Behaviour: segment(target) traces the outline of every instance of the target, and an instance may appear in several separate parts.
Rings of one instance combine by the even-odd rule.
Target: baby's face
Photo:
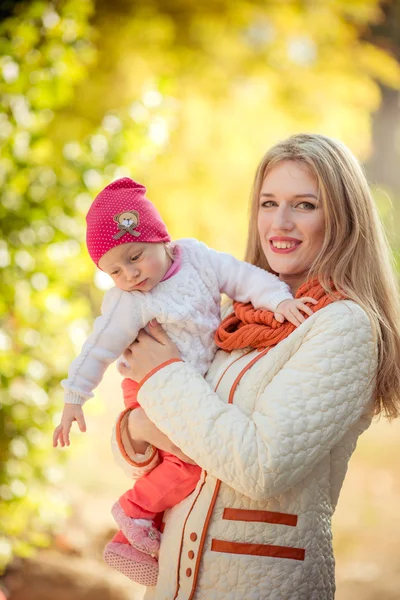
[[[108,251],[99,261],[99,266],[102,270],[110,275],[118,288],[125,291],[138,291],[147,292],[154,288],[163,278],[171,264],[171,259],[167,253],[165,245],[161,243],[147,243],[133,242],[119,245]]]

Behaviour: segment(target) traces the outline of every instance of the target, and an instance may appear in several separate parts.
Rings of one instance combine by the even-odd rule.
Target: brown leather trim
[[[163,368],[175,362],[182,362],[184,361],[180,358],[172,358],[159,365],[146,374],[146,376],[139,382],[137,390],[137,394],[138,394],[141,388],[148,379],[154,374]]]
[[[214,492],[209,508],[204,525],[198,551],[191,593],[188,600],[193,600],[196,589],[199,570],[206,536],[209,524],[221,484],[221,480],[217,480],[216,486]],[[270,350],[270,348],[266,348],[265,350],[257,354],[257,356],[248,364],[245,367],[239,374],[233,383],[227,403],[232,404],[235,391],[241,379],[248,370]],[[241,356],[230,363],[220,378],[216,386],[214,391],[216,391],[223,377],[230,367],[240,359],[253,351],[251,350],[246,354]],[[184,532],[183,530],[181,549],[183,542]],[[178,588],[174,599],[175,600],[178,593]]]
[[[120,451],[123,457],[127,463],[135,467],[142,467],[146,466],[151,463],[155,456],[158,449],[154,447],[153,451],[150,457],[147,461],[138,463],[132,460],[126,451],[123,443],[121,437],[121,422],[131,411],[136,409],[128,408],[121,412],[118,418],[115,426],[116,434],[116,440]]]
[[[188,600],[192,600],[196,589],[197,583],[198,574],[200,567],[201,559],[205,541],[205,539],[208,529],[209,524],[214,508],[216,500],[221,484],[221,480],[217,480],[216,486],[214,492],[207,515],[205,521],[203,528],[202,534],[199,545],[198,553],[198,557],[196,562],[193,583],[192,591],[188,599]]]
[[[236,389],[240,381],[246,372],[261,358],[266,354],[267,354],[270,349],[269,347],[268,347],[257,355],[239,374],[233,384],[230,393],[228,403],[231,404],[233,403],[233,398],[236,391]]]
[[[214,390],[215,392],[228,369],[235,363],[242,358],[254,350],[250,349],[249,351],[235,359],[234,361],[227,366],[221,375]]]
[[[178,593],[180,588],[179,575],[181,560],[184,537],[186,526],[188,519],[196,503],[202,489],[206,481],[207,476],[207,472],[204,472],[204,479],[200,487],[197,495],[189,511],[184,523],[182,530],[182,534],[180,547],[179,554],[177,569],[177,586],[175,595],[173,600],[176,600]]]
[[[260,544],[255,544],[232,542],[212,539],[211,550],[217,552],[233,554],[260,556],[290,559],[304,561],[305,555],[305,549],[290,547],[270,545]]]
[[[284,513],[260,510],[251,510],[232,508],[224,508],[223,520],[241,521],[250,522],[261,522],[291,526],[296,527],[298,518],[297,515]]]
[[[207,531],[209,521],[212,513],[216,497],[221,483],[218,479],[214,493],[206,519],[206,525],[203,529],[203,533],[200,541],[195,568],[192,591],[188,600],[192,600],[196,587],[199,567],[200,567],[201,552],[204,544],[204,538]],[[199,490],[199,492],[186,518],[183,526],[180,550],[178,562],[177,577],[177,586],[175,595],[173,600],[176,600],[180,587],[179,578],[179,574],[181,559],[186,523],[193,509],[207,478],[207,473],[205,470],[204,475],[204,480]],[[213,391],[216,392],[223,377],[228,369],[238,360],[243,357],[241,355],[231,363],[226,368],[219,379]]]

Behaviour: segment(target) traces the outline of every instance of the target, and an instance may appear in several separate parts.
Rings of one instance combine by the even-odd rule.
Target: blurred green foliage
[[[46,543],[46,533],[63,514],[63,503],[47,484],[57,480],[60,472],[49,456],[52,404],[50,398],[58,387],[58,381],[66,365],[65,356],[73,351],[67,333],[73,319],[89,315],[89,308],[86,301],[67,302],[75,288],[62,275],[59,265],[63,255],[79,254],[80,229],[73,221],[74,207],[68,179],[60,179],[48,130],[56,111],[72,100],[75,85],[85,76],[94,56],[89,18],[93,8],[90,0],[71,0],[61,5],[58,12],[50,2],[37,2],[20,5],[16,13],[0,24],[0,69],[2,76],[0,83],[0,177],[2,192],[0,211],[1,229],[0,251],[1,281],[0,322],[1,392],[0,452],[2,467],[0,477],[0,567],[15,553],[26,556],[31,547]]]
[[[49,531],[56,529],[65,512],[65,500],[55,487],[61,476],[59,457],[51,448],[51,432],[62,406],[61,382],[72,356],[76,353],[88,332],[88,321],[94,304],[98,309],[99,295],[93,283],[93,268],[82,245],[84,234],[84,216],[94,192],[112,179],[122,174],[121,166],[126,159],[137,166],[142,161],[152,159],[165,144],[165,122],[173,110],[155,90],[150,90],[126,110],[104,114],[100,123],[85,140],[64,142],[50,132],[59,111],[72,101],[77,85],[85,78],[96,57],[93,41],[93,27],[88,21],[94,9],[91,0],[70,0],[62,3],[36,2],[21,5],[16,13],[0,25],[0,147],[0,179],[2,187],[0,257],[1,296],[0,301],[0,349],[1,371],[0,452],[2,467],[0,477],[0,570],[15,553],[22,556],[29,554],[34,546],[47,544]]]
[[[313,129],[342,138],[363,158],[369,145],[370,115],[379,103],[377,79],[395,87],[400,85],[400,65],[385,52],[362,39],[362,33],[380,14],[377,0],[315,2],[243,0],[233,3],[224,0],[199,2],[173,0],[96,2],[92,0],[36,0],[18,4],[13,15],[0,23],[0,158],[1,206],[0,272],[1,282],[0,315],[1,406],[0,417],[0,568],[14,553],[22,555],[47,542],[47,535],[61,521],[66,503],[55,487],[60,477],[59,455],[51,451],[51,432],[63,404],[59,381],[87,334],[92,310],[98,310],[100,295],[93,281],[94,270],[84,248],[84,215],[95,193],[117,176],[129,175],[146,183],[174,237],[196,235],[211,244],[240,255],[245,242],[247,194],[257,160],[273,141],[295,131]],[[104,282],[96,276],[97,288]]]

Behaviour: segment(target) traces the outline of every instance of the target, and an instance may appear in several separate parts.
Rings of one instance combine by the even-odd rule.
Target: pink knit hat
[[[103,189],[97,196],[92,204],[86,217],[87,225],[86,241],[89,254],[97,266],[100,259],[108,251],[114,247],[123,244],[133,242],[162,243],[169,242],[170,238],[166,227],[154,205],[145,197],[146,187],[126,177],[115,181]]]

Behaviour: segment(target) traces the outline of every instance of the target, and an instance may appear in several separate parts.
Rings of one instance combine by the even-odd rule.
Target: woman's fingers
[[[140,330],[136,340],[126,349],[129,351],[128,356],[131,360],[136,356],[138,356],[144,352],[148,352],[151,350],[155,350],[154,342],[157,342],[160,346],[172,351],[172,357],[181,357],[176,346],[158,322],[154,319],[149,322],[149,332],[144,329]],[[126,359],[125,353],[122,354]]]
[[[118,364],[117,369],[118,371],[123,377],[128,378],[129,378],[130,367],[126,365],[127,364],[121,362],[121,363]],[[125,358],[125,353],[128,351],[126,351],[123,354]]]
[[[154,369],[166,362],[173,359],[181,359],[179,351],[177,347],[170,339],[159,324],[154,320],[149,327],[150,334],[144,330],[140,331],[135,342],[131,344],[123,353],[123,357],[129,367],[129,371],[121,367],[119,370],[121,374],[136,381],[140,381],[149,373]]]
[[[141,329],[138,334],[136,338],[126,349],[123,354],[124,358],[126,353],[128,357],[137,353],[143,351],[143,345],[146,344],[146,341],[153,339],[147,332],[145,329]]]
[[[157,341],[158,341],[164,345],[168,345],[169,342],[170,344],[170,339],[156,319],[152,319],[149,323],[149,330],[152,337]]]

